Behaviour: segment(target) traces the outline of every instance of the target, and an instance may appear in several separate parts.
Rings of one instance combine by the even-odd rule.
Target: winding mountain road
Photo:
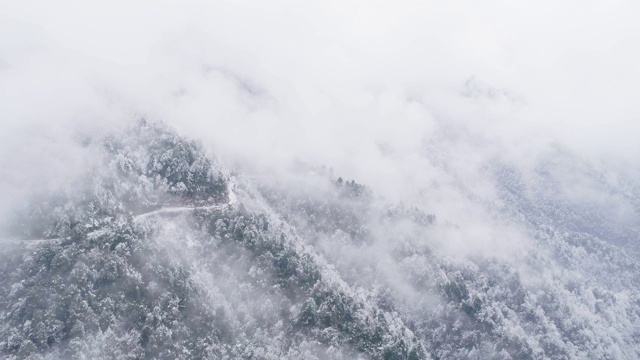
[[[233,190],[235,187],[235,179],[231,178],[227,190],[228,201],[226,203],[203,206],[187,207],[166,207],[135,215],[132,220],[137,221],[142,220],[159,215],[175,215],[186,212],[203,209],[222,209],[237,203],[237,196]],[[12,244],[27,243],[31,245],[39,244],[45,242],[52,242],[59,241],[63,238],[51,238],[47,239],[6,239],[0,240],[0,244]]]

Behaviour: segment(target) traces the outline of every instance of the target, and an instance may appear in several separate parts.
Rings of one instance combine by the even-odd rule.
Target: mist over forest
[[[132,1],[0,1],[0,359],[640,359],[640,108],[636,89],[640,79],[639,5],[631,1],[436,1],[416,2]]]

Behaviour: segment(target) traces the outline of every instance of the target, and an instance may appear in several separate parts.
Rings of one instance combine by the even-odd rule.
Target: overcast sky
[[[372,185],[388,196],[406,198],[440,175],[430,168],[436,151],[463,176],[495,157],[525,166],[554,144],[561,144],[586,157],[637,164],[640,148],[637,144],[640,123],[637,85],[640,81],[640,22],[636,21],[640,10],[638,1],[428,1],[424,2],[262,1],[0,1],[0,164],[3,170],[2,185],[29,189],[75,173],[72,164],[84,164],[77,152],[79,133],[92,133],[119,126],[139,115],[171,124],[181,132],[195,138],[231,164],[238,162],[264,169],[288,168],[293,160],[331,166],[340,174]]]

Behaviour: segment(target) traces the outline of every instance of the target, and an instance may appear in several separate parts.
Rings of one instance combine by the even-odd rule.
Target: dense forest
[[[607,211],[555,195],[554,186],[571,172],[637,212],[640,208],[640,189],[632,187],[612,188],[602,176],[561,148],[538,164],[532,177],[502,162],[487,163],[484,175],[494,183],[500,203],[486,201],[461,186],[459,190],[505,229],[497,245],[517,243],[522,235],[531,240],[517,258],[500,248],[454,254],[446,247],[449,238],[459,233],[461,225],[446,221],[417,205],[388,202],[366,184],[336,176],[324,167],[306,166],[287,179],[253,177],[227,168],[195,141],[182,137],[161,123],[140,120],[123,132],[83,140],[84,147],[95,155],[94,165],[64,191],[38,195],[15,211],[13,223],[0,251],[0,359],[146,359],[630,359],[640,357],[640,271],[638,245],[640,227]]]

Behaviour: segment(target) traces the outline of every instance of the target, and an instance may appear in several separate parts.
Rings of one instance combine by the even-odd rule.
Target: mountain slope
[[[636,211],[629,219],[615,224],[597,209],[568,197],[550,197],[548,185],[563,180],[561,171],[544,161],[532,176],[498,162],[486,167],[486,176],[494,181],[500,204],[485,201],[470,190],[460,189],[471,205],[483,210],[498,239],[483,250],[482,233],[464,229],[470,224],[442,220],[416,206],[388,203],[364,185],[336,178],[326,169],[304,168],[286,179],[254,178],[228,172],[195,142],[182,138],[161,124],[140,120],[126,131],[87,141],[86,148],[95,158],[95,165],[67,191],[35,199],[18,211],[11,234],[0,256],[0,354],[6,358],[167,358],[326,359],[343,358],[424,359],[470,358],[521,359],[635,358],[639,356],[640,297],[638,293],[637,241],[637,193],[632,189],[614,197]],[[579,177],[600,191],[608,185],[581,167]],[[449,243],[459,238],[476,252],[452,253]]]

